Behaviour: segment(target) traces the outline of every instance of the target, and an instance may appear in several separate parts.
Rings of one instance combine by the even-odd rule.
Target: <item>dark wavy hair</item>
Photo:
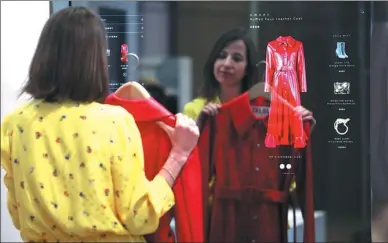
[[[258,55],[256,48],[247,30],[243,28],[237,28],[226,32],[220,36],[214,45],[208,57],[203,70],[203,74],[204,82],[202,87],[200,91],[200,96],[205,98],[209,101],[213,100],[219,93],[220,89],[220,85],[214,76],[213,70],[214,68],[214,64],[218,58],[223,49],[231,43],[235,41],[242,40],[246,47],[247,64],[246,69],[246,74],[241,82],[241,91],[244,92],[248,90],[252,85],[258,81],[258,71],[256,67]]]

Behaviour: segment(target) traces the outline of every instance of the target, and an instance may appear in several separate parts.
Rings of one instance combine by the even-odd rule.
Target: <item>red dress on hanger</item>
[[[301,106],[300,92],[307,92],[304,52],[302,42],[296,40],[290,36],[284,37],[281,36],[274,40],[268,43],[266,54],[266,65],[265,92],[271,92],[271,108],[269,118],[268,131],[265,142],[267,147],[273,148],[279,145],[289,145],[294,144],[294,148],[302,148],[306,146],[306,136],[303,130],[303,125],[301,116],[295,116],[292,107]],[[285,100],[289,105],[288,107],[282,100]]]
[[[195,148],[174,185],[173,190],[175,197],[175,205],[172,211],[168,212],[160,221],[159,228],[154,234],[146,236],[148,242],[188,242],[204,242],[203,235],[202,201],[201,170],[198,149]],[[175,116],[152,98],[137,100],[127,100],[119,98],[115,94],[111,94],[105,101],[106,104],[117,105],[122,107],[132,114],[140,131],[143,144],[146,177],[150,180],[157,175],[167,159],[171,149],[171,143],[169,137],[164,131],[156,122],[159,121],[171,126],[175,126]],[[175,222],[177,235],[177,240],[172,235],[170,224],[172,216],[175,218]]]
[[[205,203],[211,192],[207,186],[209,178],[215,175],[215,180],[213,204],[211,209],[204,204],[204,218],[206,219],[205,232],[206,242],[273,242],[284,243],[288,242],[287,232],[288,228],[288,207],[293,202],[289,190],[292,180],[296,179],[298,195],[304,217],[304,242],[310,243],[315,242],[312,169],[309,145],[306,149],[296,149],[291,146],[280,146],[274,149],[264,147],[264,141],[267,131],[267,117],[258,117],[252,112],[253,107],[269,106],[268,102],[261,97],[250,103],[247,92],[231,101],[222,105],[218,115],[205,120],[199,143],[202,169],[204,198]],[[281,164],[292,166],[288,171],[279,169]],[[306,124],[306,133],[309,134],[309,125]]]

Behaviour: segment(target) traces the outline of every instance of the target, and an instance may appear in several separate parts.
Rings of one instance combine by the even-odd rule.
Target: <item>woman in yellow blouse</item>
[[[177,115],[177,124],[175,129],[164,128],[171,138],[173,148],[162,170],[151,182],[145,178],[141,138],[133,117],[120,107],[105,105],[97,102],[104,100],[109,91],[108,81],[105,30],[100,18],[85,7],[65,9],[52,16],[44,27],[29,72],[29,79],[22,92],[31,95],[33,100],[19,108],[4,118],[1,125],[1,163],[6,173],[4,180],[8,190],[8,207],[14,224],[25,242],[145,242],[143,236],[156,230],[161,216],[173,206],[174,199],[171,187],[197,141],[199,131],[194,121],[182,115]]]

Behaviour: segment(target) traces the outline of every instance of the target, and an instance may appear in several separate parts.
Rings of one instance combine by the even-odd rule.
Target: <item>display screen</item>
[[[271,1],[249,2],[192,2],[188,1],[174,2],[91,2],[73,1],[71,6],[87,6],[99,13],[107,31],[110,84],[112,92],[129,80],[150,80],[175,94],[178,100],[177,111],[182,112],[184,104],[196,97],[203,82],[204,65],[218,37],[237,26],[246,28],[258,51],[257,68],[264,83],[262,91],[270,97],[270,105],[251,106],[254,114],[268,114],[268,126],[260,148],[266,151],[269,161],[274,161],[271,168],[279,175],[294,174],[292,165],[282,162],[295,155],[288,148],[304,149],[311,141],[314,184],[314,212],[317,242],[341,242],[370,241],[370,184],[368,161],[369,146],[367,142],[369,138],[369,76],[370,4],[365,2],[277,2]],[[311,134],[305,134],[302,117],[294,115],[293,110],[300,105],[312,111],[317,122]],[[288,240],[292,242],[295,231],[299,242],[303,240],[303,220],[301,209],[297,211],[295,223],[290,209]],[[293,159],[305,161],[305,152]]]
[[[114,91],[124,83],[130,80],[134,80],[138,79],[137,74],[137,67],[138,69],[140,59],[136,50],[131,49],[132,43],[135,40],[143,38],[142,30],[143,28],[143,17],[137,14],[129,15],[124,10],[111,8],[100,7],[98,10],[101,17],[105,25],[107,34],[108,44],[107,54],[108,58],[109,66],[110,86],[112,91]]]
[[[364,187],[368,185],[369,176],[364,164],[367,150],[363,141],[362,133],[367,129],[369,119],[362,107],[368,102],[368,80],[365,73],[369,63],[369,48],[368,44],[369,34],[369,10],[366,4],[352,2],[259,2],[257,11],[250,14],[250,27],[257,31],[258,48],[262,60],[266,60],[265,75],[266,85],[273,87],[272,93],[277,93],[276,103],[271,102],[271,110],[275,108],[274,117],[279,116],[278,111],[283,120],[288,118],[285,110],[290,103],[292,107],[299,104],[312,110],[317,120],[317,128],[312,134],[315,192],[315,211],[325,212],[326,228],[326,238],[316,241],[351,241],[363,234],[367,235],[368,222],[369,190]],[[351,220],[352,226],[342,230],[341,235],[335,232],[338,225],[344,225]],[[300,121],[290,121],[297,134],[300,129]],[[283,131],[282,122],[274,121],[277,131]],[[316,226],[321,225],[317,219]],[[357,232],[356,228],[365,230]],[[287,85],[282,85],[286,81]]]
[[[107,53],[109,66],[110,88],[113,93],[114,91],[123,84],[130,80],[138,80],[139,55],[136,44],[143,38],[144,38],[143,33],[144,26],[143,25],[144,19],[142,15],[132,11],[128,11],[126,8],[136,10],[136,3],[126,3],[125,9],[111,4],[106,4],[99,2],[94,3],[78,2],[72,2],[72,6],[88,6],[95,10],[100,16],[105,25],[106,33],[106,37],[108,41],[108,46]]]

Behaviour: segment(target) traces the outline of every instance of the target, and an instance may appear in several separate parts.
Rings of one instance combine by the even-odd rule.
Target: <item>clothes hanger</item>
[[[265,83],[263,82],[259,82],[251,87],[248,91],[248,95],[250,100],[253,100],[259,97],[264,97],[268,99],[269,100],[271,100],[271,94],[275,96],[279,101],[292,110],[294,110],[296,107],[288,102],[287,100],[282,97],[270,86],[270,92],[264,92]]]
[[[116,90],[115,95],[119,97],[120,98],[128,100],[138,100],[151,98],[151,96],[147,90],[139,83],[134,81],[129,81]],[[158,121],[156,122],[165,132],[169,134],[173,131],[173,127],[175,127],[175,120],[173,117],[169,117],[169,118],[163,121],[164,122]]]
[[[271,99],[271,92],[264,92],[264,88],[265,84],[264,82],[259,82],[254,85],[248,90],[248,95],[250,100],[253,100],[259,97],[264,97],[269,100]]]
[[[269,100],[271,100],[271,92],[264,92],[265,88],[265,82],[261,81],[251,87],[248,91],[248,95],[250,100],[253,100],[259,97],[264,97]],[[256,64],[257,69],[258,68],[262,65],[264,64],[264,68],[267,64],[267,63],[264,59]],[[263,79],[264,81],[264,77],[263,75]]]
[[[133,81],[129,81],[120,87],[116,90],[115,95],[121,98],[129,100],[135,100],[151,98],[151,96],[147,90],[140,84],[137,82]]]

